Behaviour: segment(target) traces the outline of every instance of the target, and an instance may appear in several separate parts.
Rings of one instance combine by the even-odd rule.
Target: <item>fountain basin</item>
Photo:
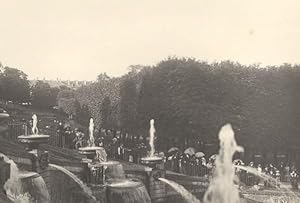
[[[79,153],[87,156],[88,159],[94,159],[95,155],[96,155],[96,151],[101,150],[101,151],[106,149],[102,148],[104,147],[81,147],[83,148],[79,148]]]
[[[88,164],[88,168],[86,168],[86,172],[88,170],[92,172],[87,172],[91,174],[90,183],[95,184],[102,184],[106,185],[108,181],[109,182],[118,182],[121,180],[125,180],[125,175],[124,170],[122,164],[119,163],[121,162],[113,161],[107,161],[103,162],[93,162]]]
[[[83,147],[78,149],[80,150],[78,151],[83,152],[95,152],[93,151],[104,149],[103,147]]]
[[[18,136],[19,141],[23,143],[39,143],[37,144],[47,143],[49,139],[50,136],[48,135],[30,135],[26,136],[24,135],[20,135],[22,136]]]
[[[40,174],[33,172],[24,172],[26,171],[19,173],[20,182],[22,186],[21,187],[21,193],[19,194],[29,194],[29,197],[32,202],[43,202],[47,203],[50,202],[50,196],[43,178],[40,175]]]
[[[120,164],[120,162],[116,161],[107,161],[105,162],[100,162],[92,164],[91,165],[91,166],[96,167],[107,166],[111,166]]]
[[[162,157],[158,157],[154,156],[155,157],[145,157],[141,158],[141,164],[149,167],[153,169],[154,168],[160,169],[164,169],[164,162]]]
[[[141,158],[141,163],[144,164],[151,164],[149,165],[154,164],[158,164],[162,162],[163,162],[163,158],[162,157],[158,157],[154,156],[155,157],[145,157]]]
[[[28,149],[29,151],[34,150],[36,151],[33,153],[37,154],[37,151],[39,144],[47,143],[49,141],[49,137],[51,136],[47,135],[30,135],[26,136],[24,135],[20,135],[22,136],[18,136],[18,139],[21,143],[28,144],[29,148]]]

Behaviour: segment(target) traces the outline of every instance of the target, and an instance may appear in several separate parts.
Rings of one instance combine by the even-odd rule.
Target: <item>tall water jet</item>
[[[154,142],[155,134],[154,119],[151,119],[150,122],[150,128],[149,132],[150,136],[149,143],[151,149],[150,150],[150,157],[153,157],[155,152]]]
[[[141,158],[141,163],[149,166],[149,164],[153,166],[157,166],[157,164],[163,162],[163,158],[154,155],[155,151],[155,147],[154,143],[155,137],[155,132],[154,119],[151,119],[150,121],[149,140],[150,150],[149,155],[150,156]]]
[[[94,125],[93,118],[90,118],[89,127],[89,139],[88,143],[89,147],[95,147],[95,140],[93,135],[94,129]]]
[[[222,127],[219,133],[220,147],[219,153],[216,159],[215,163],[216,167],[213,176],[213,178],[209,186],[209,187],[204,196],[204,203],[239,203],[240,201],[238,189],[234,184],[234,180],[235,170],[232,162],[232,158],[235,152],[242,152],[243,148],[236,143],[233,130],[230,124],[226,124],[226,125]]]

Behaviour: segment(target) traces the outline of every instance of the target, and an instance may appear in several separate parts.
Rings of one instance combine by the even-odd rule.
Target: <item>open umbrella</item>
[[[206,155],[202,152],[197,152],[195,155],[196,158],[200,158],[205,156]]]
[[[217,156],[217,154],[212,155],[209,159],[210,160],[216,160]]]
[[[195,153],[195,149],[191,147],[187,148],[184,152],[185,154],[194,155]]]
[[[171,147],[168,151],[168,153],[179,151],[179,148],[175,147]]]

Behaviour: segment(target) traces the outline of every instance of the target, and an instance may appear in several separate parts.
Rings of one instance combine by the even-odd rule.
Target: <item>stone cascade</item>
[[[146,179],[145,183],[149,193],[152,202],[156,203],[165,201],[166,193],[166,186],[163,182],[158,179],[161,178],[165,178],[166,172],[164,168],[164,164],[163,159],[158,157],[153,157],[152,160],[150,156],[146,158],[142,158],[141,160],[141,164],[145,166],[147,166],[146,173]]]

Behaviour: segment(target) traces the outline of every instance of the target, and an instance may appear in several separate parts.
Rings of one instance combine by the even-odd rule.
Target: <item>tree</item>
[[[57,88],[51,88],[49,84],[39,80],[32,88],[32,97],[31,95],[32,100],[32,104],[37,107],[42,108],[50,108],[56,105],[56,100],[58,93],[59,89]]]
[[[101,108],[102,125],[102,128],[106,129],[110,129],[112,127],[111,118],[110,120],[111,116],[112,110],[111,102],[109,97],[105,97],[102,103]]]
[[[59,109],[60,109],[68,115],[69,115],[70,118],[74,115],[76,114],[76,100],[74,96],[74,92],[72,90],[68,89],[64,89],[60,91],[57,96],[57,102]]]
[[[120,105],[120,117],[121,125],[122,129],[126,132],[134,132],[134,130],[136,130],[137,102],[137,93],[136,86],[135,82],[131,79],[130,78],[126,78],[121,85],[120,92],[120,98],[121,96]]]
[[[30,87],[29,82],[25,73],[17,69],[8,67],[4,67],[2,72],[1,75],[1,79],[2,93],[1,95],[2,99],[14,101],[18,102],[29,101],[30,97]]]
[[[88,127],[90,118],[91,117],[89,111],[88,107],[87,105],[83,105],[81,106],[79,102],[76,100],[75,104],[76,112],[76,121],[83,125],[84,126]]]
[[[106,73],[102,73],[98,75],[97,80],[99,82],[106,81],[110,80],[110,78]]]
[[[94,119],[95,127],[99,129],[102,125],[101,104],[102,106],[103,101],[106,97],[110,98],[112,108],[111,119],[113,121],[109,122],[115,127],[119,127],[119,118],[120,88],[120,84],[123,78],[110,78],[109,80],[105,79],[102,79],[94,83],[78,88],[75,92],[75,98],[79,101],[80,105],[87,105],[91,116]]]

